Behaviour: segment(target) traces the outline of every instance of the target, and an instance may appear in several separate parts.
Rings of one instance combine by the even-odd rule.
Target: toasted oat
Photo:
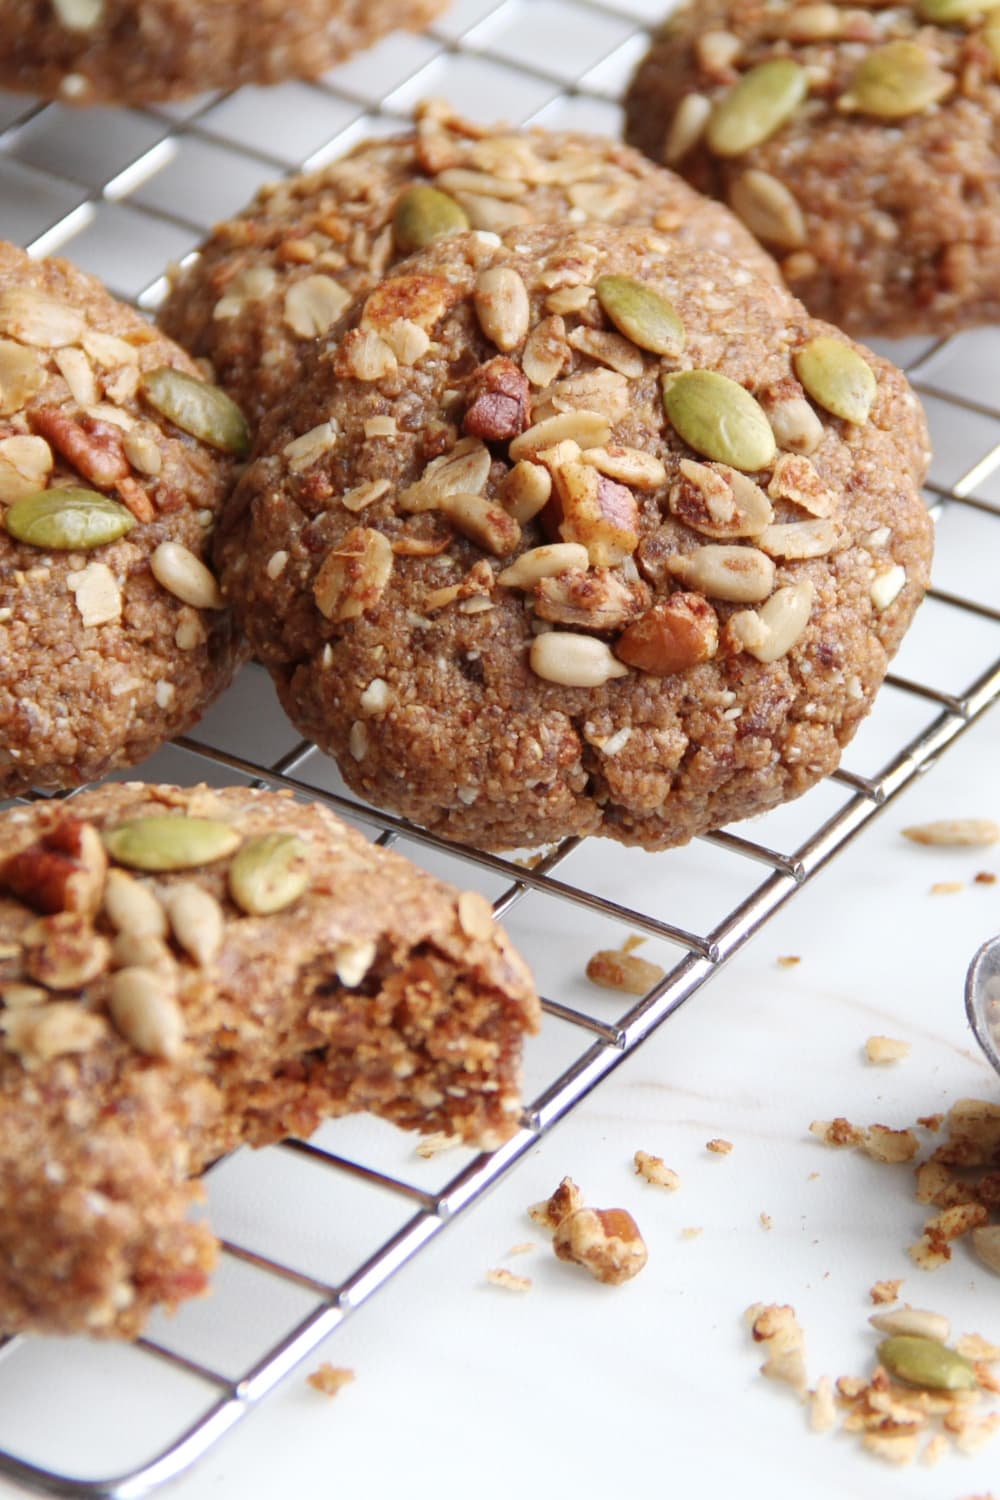
[[[680,1186],[680,1178],[678,1173],[665,1165],[663,1158],[640,1150],[635,1152],[634,1159],[636,1173],[653,1185],[661,1186],[669,1191],[676,1191]]]
[[[865,1044],[865,1052],[868,1062],[878,1065],[891,1064],[905,1059],[911,1053],[911,1043],[881,1035],[875,1035],[868,1038]]]
[[[721,1155],[727,1155],[731,1153],[733,1149],[733,1144],[729,1141],[723,1138],[714,1138],[706,1142],[706,1149],[710,1152]]]
[[[307,1376],[307,1383],[316,1390],[329,1397],[335,1397],[344,1386],[354,1381],[355,1377],[353,1370],[335,1367],[325,1361],[314,1371]]]
[[[524,1241],[516,1244],[509,1249],[507,1253],[508,1258],[522,1255],[530,1253],[534,1251],[538,1248],[536,1242],[532,1241]]]
[[[955,880],[935,882],[930,888],[930,894],[934,895],[953,894],[961,892],[964,888],[964,882]]]
[[[533,1283],[530,1277],[517,1275],[505,1268],[491,1268],[486,1273],[487,1282],[504,1290],[516,1293],[524,1293],[530,1291]]]
[[[1000,825],[989,818],[955,818],[934,821],[924,824],[902,829],[903,836],[919,844],[946,847],[985,847],[1000,841]]]

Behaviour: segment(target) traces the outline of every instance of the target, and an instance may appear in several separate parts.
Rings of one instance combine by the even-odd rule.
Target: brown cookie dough
[[[34,786],[65,789],[141,760],[167,739],[187,729],[229,681],[244,652],[206,560],[217,511],[233,484],[234,452],[246,448],[246,424],[229,399],[202,381],[189,358],[128,307],[115,301],[95,280],[62,261],[35,262],[9,244],[0,246],[0,795]],[[205,442],[164,415],[177,399],[176,419],[210,437]]]
[[[271,84],[295,77],[314,78],[395,28],[420,29],[445,7],[446,0],[300,0],[292,7],[269,0],[111,0],[0,0],[0,33],[5,38],[0,63],[0,87],[21,90],[75,105],[142,103],[185,97],[210,89],[233,89],[244,84]]]
[[[779,260],[789,285],[813,312],[858,335],[938,334],[1000,318],[1000,24],[986,5],[945,6],[940,0],[861,6],[791,0],[763,5],[757,0],[698,0],[668,18],[631,83],[626,100],[627,138],[658,161],[666,161],[699,188],[729,203]],[[958,19],[938,22],[949,8]]]
[[[299,374],[304,343],[327,332],[356,296],[367,293],[394,263],[435,234],[470,228],[496,232],[539,221],[651,224],[695,252],[703,245],[737,257],[773,279],[776,267],[731,213],[693,193],[678,176],[652,166],[639,153],[609,139],[577,133],[483,127],[461,119],[439,103],[419,108],[415,129],[402,136],[365,142],[344,158],[315,173],[293,177],[265,188],[243,214],[216,227],[193,263],[179,277],[159,316],[162,327],[193,354],[211,360],[217,380],[256,422],[279,400]]]
[[[205,1291],[217,1246],[209,1228],[188,1218],[189,1205],[203,1195],[193,1178],[212,1160],[243,1142],[254,1146],[310,1133],[327,1117],[367,1109],[405,1128],[446,1131],[490,1147],[512,1135],[519,1119],[518,1068],[522,1035],[536,1029],[540,1008],[527,970],[478,894],[453,890],[342,823],[322,806],[250,789],[182,789],[127,782],[0,816],[0,1332],[89,1333],[105,1337],[135,1337],[156,1303],[171,1306]]]
[[[785,290],[706,250],[696,259],[654,230],[540,227],[509,232],[496,247],[474,234],[444,239],[402,265],[366,299],[352,330],[318,350],[290,404],[270,422],[219,534],[220,575],[297,726],[333,754],[354,790],[447,836],[490,847],[533,845],[571,834],[599,833],[655,849],[778,804],[831,771],[870,703],[926,586],[932,535],[903,451],[923,444],[922,414],[902,375],[814,319]]]

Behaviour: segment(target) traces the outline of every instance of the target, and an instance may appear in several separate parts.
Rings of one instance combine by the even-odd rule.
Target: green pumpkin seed
[[[706,140],[710,150],[717,156],[734,157],[741,155],[770,138],[785,124],[805,98],[809,87],[808,73],[801,65],[788,58],[777,58],[761,64],[748,71],[721,100],[714,111],[706,129]]]
[[[727,377],[708,369],[665,374],[662,381],[662,396],[666,415],[682,439],[697,453],[745,472],[755,472],[768,466],[777,452],[774,434],[762,407],[748,391]]]
[[[934,1340],[913,1335],[897,1335],[884,1340],[878,1347],[879,1360],[890,1374],[907,1383],[924,1389],[945,1390],[974,1389],[978,1384],[972,1364],[956,1352]]]
[[[834,415],[857,425],[863,425],[867,420],[877,393],[877,379],[869,364],[848,344],[831,336],[819,336],[795,353],[793,360],[795,370],[804,388],[817,404]]]
[[[417,183],[403,193],[397,202],[394,217],[394,233],[397,246],[400,251],[407,254],[420,249],[437,239],[465,231],[469,228],[469,221],[465,212],[452,197],[432,185]]]
[[[150,406],[174,423],[177,427],[220,451],[242,457],[250,450],[250,435],[248,426],[238,407],[224,392],[209,384],[170,367],[161,367],[145,376],[143,386],[145,397]]]
[[[126,821],[104,831],[103,841],[110,856],[120,865],[149,872],[169,872],[196,868],[213,863],[232,853],[241,844],[241,836],[230,823],[184,816],[153,815]]]
[[[894,41],[877,48],[866,56],[857,69],[846,92],[838,102],[838,107],[847,111],[855,111],[884,119],[899,119],[921,112],[941,100],[955,88],[956,79],[938,67],[931,55],[918,43],[910,41]]]
[[[599,303],[609,319],[623,335],[640,348],[656,354],[675,356],[683,350],[686,336],[683,323],[668,300],[641,282],[621,275],[602,275],[594,285]]]
[[[920,0],[917,9],[921,18],[932,23],[945,24],[963,20],[981,15],[990,6],[990,0]]]
[[[229,875],[230,894],[241,910],[251,915],[268,915],[284,909],[299,899],[310,883],[307,846],[295,834],[273,833],[249,839],[242,847],[230,866]]]
[[[19,541],[40,548],[58,550],[91,550],[116,540],[132,529],[136,520],[125,506],[101,494],[81,488],[68,487],[47,490],[23,497],[8,509],[5,520],[7,532]]]

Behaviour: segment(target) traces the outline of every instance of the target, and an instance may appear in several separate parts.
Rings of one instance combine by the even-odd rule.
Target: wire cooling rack
[[[422,1158],[410,1137],[367,1117],[330,1123],[312,1139],[230,1157],[207,1174],[209,1212],[224,1249],[212,1297],[154,1325],[134,1347],[13,1339],[0,1346],[0,1475],[47,1494],[130,1499],[181,1473],[265,1398],[323,1339],[485,1192],[723,965],[809,879],[1000,697],[1000,616],[995,563],[1000,554],[1000,399],[995,380],[1000,333],[982,330],[945,341],[911,340],[885,350],[907,369],[925,400],[937,454],[928,491],[938,530],[935,582],[876,705],[837,773],[798,801],[761,819],[658,855],[571,839],[532,863],[457,848],[349,797],[329,760],[295,736],[277,709],[266,675],[251,665],[191,737],[166,748],[142,769],[149,779],[281,785],[326,801],[369,833],[444,877],[485,892],[535,970],[545,999],[546,1025],[526,1051],[525,1118],[515,1138],[492,1156],[458,1150]],[[319,166],[367,134],[396,128],[419,97],[440,95],[471,115],[619,133],[618,97],[666,0],[459,0],[425,37],[395,36],[316,83],[205,97],[166,109],[75,112],[0,93],[0,233],[39,254],[61,252],[145,308],[162,295],[164,265],[189,253],[213,221],[240,207],[263,181],[303,165]],[[619,944],[626,931],[643,935],[667,972],[652,992],[636,1002],[595,989],[581,976],[581,953]],[[72,1437],[49,1419],[65,1403],[75,1411]]]

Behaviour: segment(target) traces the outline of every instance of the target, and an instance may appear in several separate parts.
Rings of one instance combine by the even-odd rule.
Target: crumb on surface
[[[675,1170],[666,1166],[662,1157],[657,1156],[638,1150],[634,1156],[635,1172],[652,1185],[660,1186],[669,1191],[677,1191],[681,1184],[680,1176]]]
[[[976,873],[974,877],[974,883],[982,885],[993,885],[997,883],[998,876],[995,872],[983,870]]]
[[[415,1149],[418,1156],[427,1159],[431,1158],[462,1145],[461,1136],[443,1130],[425,1135],[417,1144]]]
[[[759,1217],[760,1225],[767,1231],[771,1230],[773,1226],[773,1220],[771,1215],[765,1211],[761,1211]]]
[[[702,1226],[688,1226],[682,1228],[680,1232],[683,1239],[690,1240],[699,1237],[704,1231]]]
[[[335,1397],[344,1386],[354,1381],[355,1375],[353,1370],[334,1366],[326,1361],[307,1376],[307,1383],[314,1389],[331,1398]]]
[[[532,1287],[532,1281],[530,1277],[515,1274],[505,1267],[487,1269],[486,1276],[487,1282],[506,1291],[517,1293],[527,1293]]]
[[[961,892],[964,888],[964,882],[956,880],[945,880],[933,883],[930,889],[930,894],[935,895],[953,894]]]
[[[714,1154],[723,1155],[727,1155],[731,1153],[733,1149],[733,1143],[723,1138],[713,1138],[706,1143],[706,1149]]]
[[[911,1051],[911,1043],[882,1035],[873,1035],[865,1041],[865,1054],[869,1063],[877,1065],[893,1064],[902,1060],[909,1056]]]
[[[801,963],[801,956],[797,955],[780,955],[776,961],[778,967],[783,968],[793,968]]]
[[[508,1257],[514,1257],[530,1253],[534,1251],[538,1248],[536,1242],[532,1241],[524,1241],[514,1245],[507,1252]]]
[[[873,1304],[883,1305],[897,1301],[904,1278],[877,1280],[868,1291]]]
[[[572,1178],[565,1176],[554,1192],[548,1199],[528,1207],[528,1214],[532,1221],[540,1226],[555,1231],[566,1216],[583,1206],[583,1194]]]

